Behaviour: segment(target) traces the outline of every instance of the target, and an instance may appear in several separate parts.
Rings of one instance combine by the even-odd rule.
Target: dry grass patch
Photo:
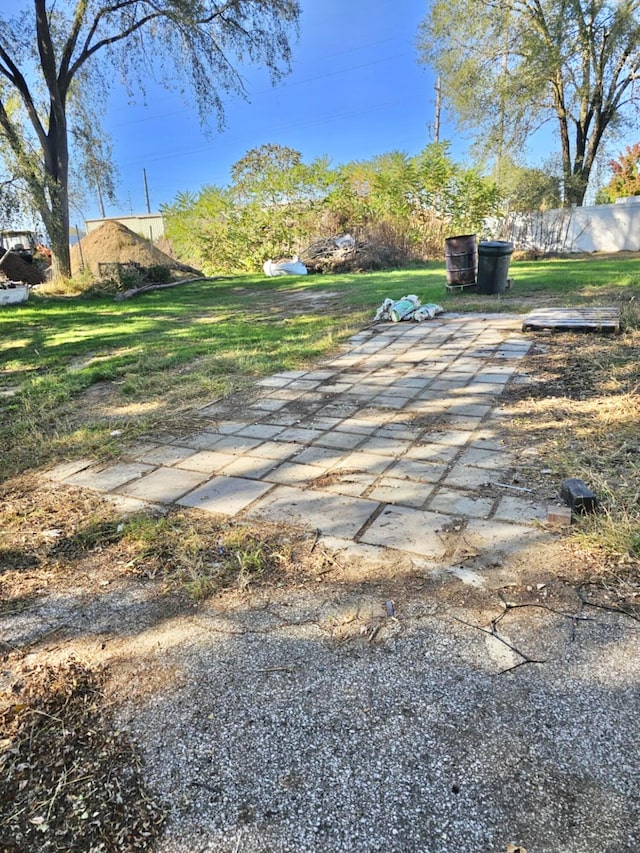
[[[8,695],[1,697],[0,723],[4,736],[0,744],[0,848],[7,853],[60,853],[72,850],[111,853],[150,850],[164,823],[164,809],[152,796],[143,782],[141,762],[137,748],[123,732],[117,730],[102,692],[106,673],[91,670],[79,662],[72,660],[62,665],[37,667]]]
[[[531,444],[531,435],[535,434],[539,455],[527,463],[534,468],[551,470],[557,482],[566,477],[576,477],[585,481],[598,495],[601,509],[594,515],[580,519],[573,527],[571,537],[583,554],[586,580],[608,583],[620,581],[625,588],[625,595],[640,599],[640,430],[637,422],[640,409],[640,333],[638,317],[634,316],[620,336],[588,334],[559,334],[539,339],[526,365],[530,381],[507,392],[515,414],[511,427],[514,440],[524,447]]]

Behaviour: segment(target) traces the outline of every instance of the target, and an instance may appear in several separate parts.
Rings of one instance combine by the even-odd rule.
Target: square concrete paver
[[[443,481],[443,485],[463,489],[477,489],[496,479],[491,470],[483,468],[470,467],[456,464]]]
[[[276,374],[272,376],[259,380],[256,385],[267,388],[275,388],[287,386],[292,380],[290,377],[284,377]]]
[[[471,519],[464,530],[464,547],[467,551],[473,549],[483,555],[512,553],[523,549],[548,535],[545,531],[540,528],[519,524],[511,524],[494,519],[488,520],[479,520]]]
[[[419,426],[411,426],[406,423],[389,423],[374,432],[375,437],[394,439],[404,439],[412,441],[416,440],[423,428]]]
[[[93,465],[96,460],[85,458],[78,460],[62,463],[49,470],[45,475],[49,479],[56,481],[62,481]]]
[[[194,453],[189,457],[178,464],[176,467],[188,470],[212,474],[220,470],[238,458],[230,454],[219,453],[212,450],[202,450]]]
[[[282,425],[269,424],[265,423],[258,423],[245,426],[240,430],[238,430],[238,434],[244,436],[264,440],[270,439],[282,432],[284,428]]]
[[[350,471],[354,472],[378,475],[385,471],[393,462],[392,458],[362,451],[355,451],[345,456],[335,467],[336,472]]]
[[[156,465],[171,466],[184,460],[195,453],[194,448],[183,446],[168,445],[156,448],[138,457],[140,461]]]
[[[512,468],[515,464],[515,460],[513,456],[503,449],[494,450],[471,446],[463,452],[458,461],[462,465],[505,472],[503,470]]]
[[[218,432],[222,435],[233,435],[243,430],[251,425],[251,424],[245,421],[228,420],[227,421],[218,422],[216,430]]]
[[[444,525],[451,523],[453,519],[447,516],[400,506],[386,508],[375,520],[360,538],[362,542],[406,551],[435,559],[443,559],[447,550],[445,539],[438,534]]]
[[[233,516],[240,512],[256,500],[266,494],[273,486],[253,480],[235,477],[228,477],[220,476],[208,481],[178,501],[179,505],[197,508],[214,513],[218,513],[229,516]]]
[[[494,516],[496,519],[520,523],[534,523],[538,521],[546,519],[547,510],[546,506],[523,498],[506,496],[501,499]]]
[[[422,436],[421,443],[424,444],[429,443],[442,444],[451,447],[461,447],[467,443],[473,436],[473,431],[448,429],[446,430],[435,430]]]
[[[285,411],[267,415],[266,417],[264,412],[259,412],[257,409],[254,413],[256,419],[265,418],[264,422],[273,425],[284,427],[295,425],[299,422],[300,416],[297,412]]]
[[[118,492],[143,500],[159,503],[171,503],[206,479],[208,475],[203,473],[174,468],[160,468],[137,480],[117,488]]]
[[[333,492],[339,494],[355,496],[361,496],[372,486],[376,479],[375,475],[371,475],[362,473],[346,472],[341,473],[335,470],[312,485],[314,489],[319,490]]]
[[[226,477],[234,477],[247,478],[256,480],[264,477],[280,463],[276,460],[254,457],[256,456],[242,455],[244,456],[234,457],[220,472]]]
[[[322,417],[312,415],[301,420],[299,425],[311,429],[319,430],[323,432],[334,429],[342,420],[338,418]]]
[[[65,483],[73,485],[86,487],[97,491],[107,492],[122,486],[126,483],[136,480],[154,469],[153,465],[137,462],[139,463],[119,463],[103,468],[96,467],[86,468],[75,474],[66,478]]]
[[[363,440],[363,435],[354,433],[336,431],[332,431],[326,433],[315,440],[314,444],[319,446],[343,450],[345,451],[355,449]]]
[[[447,470],[447,466],[443,464],[437,464],[408,458],[404,458],[397,461],[386,473],[390,476],[400,479],[407,479],[419,482],[437,483]]]
[[[272,483],[277,483],[289,485],[307,485],[325,472],[317,465],[306,465],[293,462],[285,462],[269,472],[265,474],[264,479]]]
[[[287,486],[279,486],[249,510],[249,515],[275,521],[280,521],[318,530],[324,535],[353,538],[379,506],[377,502],[355,497],[333,494],[324,491],[302,490]]]
[[[252,403],[253,409],[264,412],[274,412],[278,411],[286,406],[289,401],[275,398],[265,398]]]
[[[459,516],[481,518],[487,518],[492,511],[494,499],[451,489],[439,489],[430,499],[428,503],[428,509],[454,516]]]
[[[267,441],[250,450],[247,454],[257,458],[271,459],[279,461],[283,461],[293,456],[304,449],[304,445],[295,443],[285,442]]]
[[[404,459],[410,459],[438,464],[446,464],[451,462],[460,451],[459,446],[450,446],[434,443],[424,443],[421,441],[409,448],[405,455]]]
[[[224,437],[219,433],[210,429],[210,431],[202,431],[189,436],[185,436],[180,439],[182,444],[197,450],[210,450]]]
[[[223,453],[240,454],[249,452],[262,443],[259,439],[242,436],[230,435],[222,438],[215,446],[215,450]]]
[[[284,429],[276,440],[300,443],[308,443],[319,437],[322,433],[322,431],[318,429],[314,429],[299,427],[291,427]]]
[[[364,417],[350,417],[340,422],[336,427],[337,432],[345,432],[360,435],[361,437],[370,435],[377,431],[379,424],[377,421],[371,420]]]
[[[432,493],[434,487],[423,483],[389,477],[383,477],[367,495],[369,499],[377,500],[384,503],[388,503],[411,507],[421,507]]]
[[[328,448],[317,446],[311,446],[306,448],[297,454],[294,461],[299,464],[316,466],[320,469],[319,474],[327,470],[340,462],[343,458],[345,452],[339,449]]]
[[[401,396],[388,394],[377,396],[372,402],[374,406],[382,408],[397,410],[403,409],[407,404],[413,395],[405,395]]]
[[[359,449],[365,452],[384,456],[397,457],[410,447],[411,442],[405,439],[396,439],[386,438],[375,435],[365,440]]]

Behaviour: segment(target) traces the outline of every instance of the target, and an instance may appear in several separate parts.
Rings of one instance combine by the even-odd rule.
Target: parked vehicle
[[[35,263],[43,273],[51,264],[51,250],[43,242],[41,236],[34,232],[27,230],[0,230],[0,249],[8,250],[19,256],[25,261],[31,264]]]

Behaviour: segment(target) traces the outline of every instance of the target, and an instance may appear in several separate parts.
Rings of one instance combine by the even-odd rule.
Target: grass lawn
[[[276,371],[299,368],[334,350],[344,339],[370,322],[383,298],[417,293],[424,302],[438,302],[448,311],[506,311],[522,313],[542,305],[620,304],[625,330],[621,336],[568,335],[544,338],[560,358],[549,370],[551,386],[540,382],[535,412],[523,412],[519,422],[524,432],[535,430],[543,408],[553,409],[555,399],[571,399],[571,417],[552,415],[552,428],[538,436],[561,476],[581,476],[598,484],[615,510],[607,530],[596,528],[595,541],[608,539],[617,522],[626,532],[612,550],[636,549],[640,479],[636,417],[640,376],[637,357],[640,295],[640,259],[623,255],[511,263],[514,287],[502,296],[446,293],[444,264],[434,262],[414,269],[360,274],[269,279],[259,275],[206,281],[148,293],[129,301],[115,302],[112,297],[55,297],[34,292],[28,304],[0,309],[0,438],[3,448],[1,480],[60,461],[85,456],[104,459],[118,457],[126,445],[143,435],[183,432],[197,407]],[[579,400],[585,393],[590,403],[581,410]]]
[[[33,293],[28,304],[0,309],[0,438],[3,444],[3,476],[58,460],[92,453],[105,457],[117,455],[122,444],[150,430],[168,430],[184,412],[276,370],[297,368],[327,353],[351,333],[370,322],[382,299],[416,292],[424,302],[437,302],[448,310],[522,311],[549,302],[568,304],[622,302],[626,307],[640,291],[640,261],[623,256],[615,259],[563,259],[511,264],[515,287],[504,296],[447,294],[443,264],[435,262],[415,269],[364,274],[271,279],[259,275],[204,282],[148,293],[130,301],[116,302],[111,298],[55,297]]]

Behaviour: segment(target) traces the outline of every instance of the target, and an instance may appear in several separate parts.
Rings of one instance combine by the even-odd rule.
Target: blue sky
[[[107,205],[107,216],[146,212],[142,169],[146,169],[152,211],[173,200],[178,191],[196,191],[206,184],[227,184],[230,166],[252,148],[271,142],[298,149],[306,161],[325,154],[336,164],[365,158],[396,149],[415,154],[431,141],[435,106],[434,75],[417,63],[417,31],[428,4],[423,0],[303,0],[299,39],[293,46],[293,72],[274,89],[261,69],[243,69],[250,102],[237,98],[226,100],[226,131],[218,134],[213,120],[209,138],[201,130],[195,109],[188,109],[178,96],[157,88],[148,93],[147,104],[128,105],[124,92],[113,88],[105,114],[105,128],[112,136],[115,161],[120,169],[119,206]],[[80,213],[85,219],[100,216],[97,198],[88,200]],[[463,160],[467,147],[463,140],[452,139],[453,156]],[[440,138],[453,138],[452,128],[444,122]]]

